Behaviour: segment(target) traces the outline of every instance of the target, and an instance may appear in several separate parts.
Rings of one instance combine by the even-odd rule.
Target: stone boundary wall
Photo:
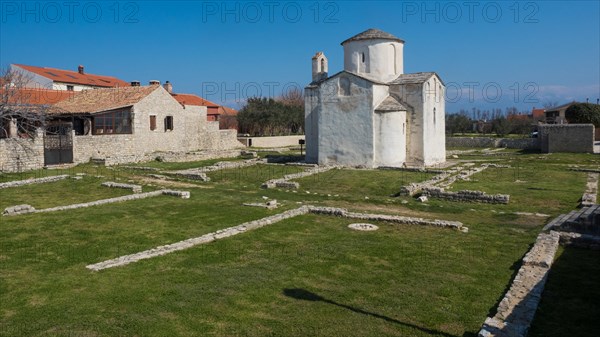
[[[480,191],[463,190],[455,192],[446,191],[442,188],[438,187],[426,187],[421,190],[424,196],[436,198],[462,202],[477,202],[495,204],[508,204],[511,196],[502,194],[489,195],[484,192]]]
[[[41,168],[44,164],[44,148],[43,131],[37,129],[34,139],[12,138],[0,139],[0,172],[21,172]]]
[[[14,181],[7,182],[3,183],[0,183],[0,189],[15,187],[23,186],[25,185],[45,183],[53,182],[63,180],[69,177],[69,175],[58,175],[56,176],[52,176],[40,178],[36,178]]]
[[[249,146],[251,140],[252,147],[267,148],[285,147],[292,146],[299,146],[299,139],[305,139],[305,135],[293,135],[291,136],[285,136],[263,137],[238,137],[238,141],[247,146]]]
[[[114,203],[148,198],[163,195],[167,195],[176,196],[185,199],[190,199],[190,192],[185,191],[165,190],[159,190],[150,192],[135,194],[119,197],[104,199],[86,203],[82,203],[37,210],[33,207],[29,205],[19,205],[6,208],[1,215],[6,216],[10,216],[34,213],[42,213],[60,211],[82,208]]]
[[[499,304],[496,313],[493,317],[487,317],[478,335],[480,337],[525,337],[532,322],[540,300],[550,268],[559,245],[560,235],[556,232],[539,234],[534,245],[523,259],[523,263],[509,289]]]
[[[524,138],[520,139],[506,138],[480,137],[446,137],[446,147],[463,147],[486,148],[502,148],[521,149],[540,150],[540,141],[536,138]]]
[[[126,189],[130,190],[134,193],[141,193],[142,191],[142,186],[133,184],[129,184],[113,182],[104,182],[100,185],[102,186],[111,188],[115,188]]]
[[[299,189],[299,182],[293,182],[289,180],[305,177],[320,173],[326,172],[339,167],[334,166],[320,166],[318,167],[314,167],[302,172],[291,174],[286,175],[282,178],[270,180],[264,183],[261,187],[269,189],[274,188]]]
[[[541,151],[545,153],[562,152],[587,153],[594,153],[594,124],[543,124],[538,127],[541,147]]]
[[[279,222],[283,220],[310,213],[316,214],[340,216],[355,219],[374,221],[384,221],[414,225],[428,225],[458,229],[465,232],[469,229],[461,225],[462,223],[453,221],[433,220],[418,218],[388,215],[357,213],[349,212],[345,209],[341,208],[302,206],[301,207],[263,218],[220,230],[197,237],[188,239],[170,244],[156,247],[151,249],[136,253],[122,256],[116,258],[93,264],[87,265],[86,268],[94,271],[98,271],[109,268],[122,266],[145,259],[151,258],[190,248],[200,244],[204,244],[232,236]]]

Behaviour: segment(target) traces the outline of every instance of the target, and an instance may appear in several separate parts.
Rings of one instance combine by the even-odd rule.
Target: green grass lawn
[[[164,182],[165,186],[192,192],[189,200],[166,196],[67,211],[0,218],[0,336],[445,336],[474,337],[488,314],[493,311],[509,285],[521,260],[547,219],[513,214],[517,211],[533,211],[553,214],[574,208],[584,188],[585,174],[565,170],[570,159],[594,165],[597,156],[552,156],[548,159],[537,159],[542,155],[514,153],[500,163],[519,160],[525,168],[516,185],[512,171],[498,173],[489,168],[471,181],[456,183],[460,188],[477,187],[489,193],[510,193],[510,205],[482,205],[433,200],[425,204],[408,197],[390,197],[404,184],[429,179],[430,174],[400,171],[334,170],[298,180],[301,190],[260,189],[262,182],[305,169],[297,166],[264,165],[210,172],[211,182],[180,180]],[[438,228],[377,223],[381,229],[374,232],[355,232],[346,227],[351,221],[335,217],[304,215],[217,242],[100,272],[87,271],[86,265],[204,234],[294,208],[302,204],[327,205],[374,213],[395,214],[461,221],[471,230],[467,233]],[[144,183],[144,190],[151,190],[141,170],[97,168],[86,164],[66,173],[89,172],[83,179],[0,190],[0,208],[25,203],[41,208],[128,194],[127,190],[99,187],[103,180]],[[247,202],[262,202],[264,197],[277,199],[283,206],[275,210],[240,206]],[[563,274],[576,274],[594,260],[590,258]],[[600,295],[593,292],[584,304],[600,301]],[[555,318],[543,315],[538,325]],[[3,175],[8,180],[26,175]],[[47,172],[32,172],[27,175],[42,175]],[[196,161],[190,168],[205,165]],[[166,168],[165,162],[152,164]]]

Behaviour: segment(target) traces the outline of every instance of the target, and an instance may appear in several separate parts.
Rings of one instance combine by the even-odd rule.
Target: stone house
[[[306,162],[328,165],[338,165],[368,167],[392,167],[433,165],[445,161],[445,86],[440,77],[434,72],[403,74],[403,53],[404,41],[388,33],[374,29],[369,29],[342,42],[344,50],[344,70],[328,77],[328,61],[321,51],[312,58],[312,81],[305,89]]]
[[[49,120],[44,131],[40,130],[34,139],[20,139],[13,137],[6,139],[0,139],[0,170],[13,171],[37,168],[46,165],[69,163],[84,163],[93,160],[103,161],[108,165],[149,160],[158,152],[168,152],[183,153],[205,149],[218,150],[231,149],[242,145],[236,140],[236,130],[219,130],[218,122],[207,122],[206,117],[206,107],[181,104],[159,84],[145,86],[131,86],[80,91],[57,103],[48,111]],[[15,147],[20,142],[28,146]]]

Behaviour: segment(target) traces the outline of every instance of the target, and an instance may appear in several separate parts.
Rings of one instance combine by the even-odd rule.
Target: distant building
[[[388,33],[375,29],[370,29],[341,42],[344,49],[344,70],[327,77],[327,59],[323,53],[317,53],[312,60],[312,82],[306,87],[305,98],[306,162],[321,164],[370,167],[390,166],[394,167],[431,165],[445,161],[445,87],[439,76],[433,72],[403,74],[403,51],[404,41]]]
[[[532,110],[532,117],[534,121],[540,121],[540,120],[544,121],[545,119],[545,109],[539,109],[541,108],[536,109],[535,106]]]
[[[568,103],[558,106],[546,109],[545,112],[545,120],[547,124],[564,124],[568,123],[565,116],[566,111],[569,107],[577,102],[573,101],[573,102]]]
[[[75,91],[79,91],[88,89],[107,88],[129,86],[129,83],[114,77],[89,74],[84,72],[84,66],[79,65],[77,71],[72,71],[53,68],[41,67],[18,64],[10,64],[11,70],[20,72],[31,79],[25,86],[30,88]]]

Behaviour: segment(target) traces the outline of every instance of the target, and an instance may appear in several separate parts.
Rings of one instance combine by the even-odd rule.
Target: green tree
[[[469,132],[472,127],[472,123],[469,117],[464,113],[460,113],[456,114],[448,114],[446,117],[446,133],[453,135],[456,133],[462,133]]]
[[[246,104],[238,113],[237,118],[241,133],[247,133],[256,136],[277,136],[303,133],[304,129],[304,106],[298,99],[294,100],[280,98],[276,99],[259,97],[249,98]]]
[[[586,124],[591,123],[596,127],[600,127],[600,105],[596,104],[588,103],[574,103],[567,109],[565,113],[565,117],[569,123]]]

